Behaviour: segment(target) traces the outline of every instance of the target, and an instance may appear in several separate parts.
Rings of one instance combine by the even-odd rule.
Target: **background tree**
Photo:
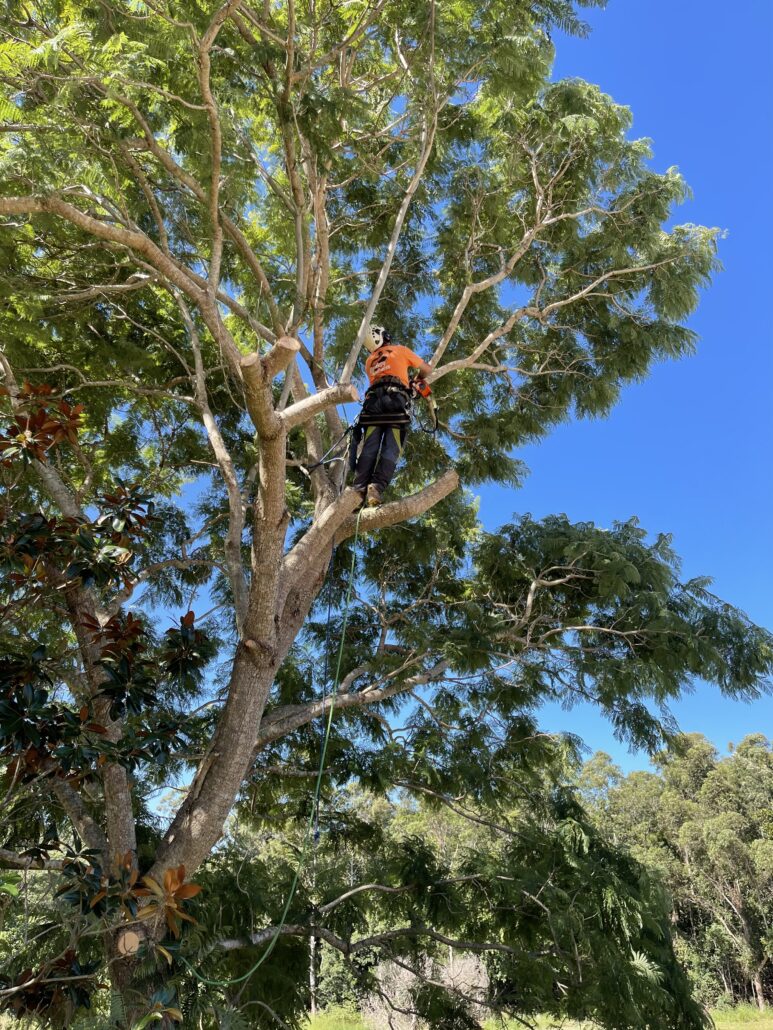
[[[659,755],[659,773],[637,772],[623,778],[605,756],[596,755],[583,772],[582,789],[589,781],[595,794],[603,774],[612,773],[602,803],[592,799],[592,805],[615,840],[628,846],[634,855],[664,880],[672,895],[679,950],[706,1002],[715,1003],[724,993],[731,1001],[750,998],[763,1010],[771,997],[771,921],[773,914],[771,867],[771,805],[773,801],[773,761],[770,743],[763,735],[748,736],[722,760],[713,746],[697,733],[682,737],[678,747]]]
[[[646,141],[629,140],[630,113],[587,82],[549,82],[551,28],[582,29],[572,3],[374,3],[253,6],[233,0],[211,12],[194,3],[10,3],[0,50],[3,249],[2,366],[7,399],[3,445],[3,752],[8,780],[6,866],[57,868],[76,885],[62,896],[77,909],[77,948],[106,943],[113,986],[143,1012],[149,1003],[139,965],[148,957],[167,973],[161,935],[179,932],[195,889],[187,880],[209,858],[237,798],[267,813],[279,795],[309,808],[308,774],[320,757],[316,722],[329,713],[332,664],[320,658],[340,630],[357,495],[341,489],[341,467],[316,464],[345,428],[336,404],[357,399],[353,379],[364,331],[375,313],[415,347],[428,347],[444,421],[438,438],[414,440],[392,501],[362,515],[357,584],[328,764],[328,779],[500,805],[528,767],[548,760],[529,710],[543,697],[593,697],[623,734],[651,746],[663,739],[657,711],[694,674],[742,697],[760,690],[770,663],[769,637],[695,583],[682,584],[666,538],[650,543],[633,522],[612,529],[522,518],[492,537],[479,532],[473,499],[457,485],[518,482],[513,449],[573,415],[602,415],[653,360],[687,353],[695,341],[682,324],[715,266],[715,229],[663,226],[686,187],[676,172],[651,172]],[[59,940],[46,961],[0,994],[11,1004],[51,1007],[50,982],[61,978]],[[523,946],[514,928],[481,921],[456,927],[485,954]],[[169,825],[161,826],[145,805],[148,792],[196,773]],[[300,903],[281,928],[264,912],[263,937],[320,937],[324,929]],[[375,942],[433,940],[432,920],[419,911]],[[339,947],[351,956],[357,927],[348,926]],[[646,1004],[674,1005],[661,991]],[[546,949],[545,983],[557,952]]]

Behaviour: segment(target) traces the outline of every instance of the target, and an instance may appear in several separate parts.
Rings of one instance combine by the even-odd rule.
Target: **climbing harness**
[[[357,423],[362,426],[381,425],[401,426],[410,424],[413,397],[410,389],[399,378],[391,376],[383,376],[371,384],[366,394]]]
[[[249,970],[241,976],[233,979],[217,980],[202,977],[184,956],[179,956],[181,961],[200,983],[210,986],[231,986],[247,980],[265,961],[272,953],[286,921],[301,875],[307,864],[310,844],[314,838],[327,750],[331,733],[336,700],[339,687],[347,623],[353,590],[356,564],[356,550],[359,537],[360,521],[363,508],[357,513],[348,582],[343,611],[340,642],[337,657],[334,680],[330,695],[331,701],[321,746],[320,761],[316,778],[313,802],[305,829],[301,852],[288,895],[281,916],[280,921],[263,953]],[[328,608],[328,621],[331,616]]]
[[[412,380],[410,387],[406,388],[402,381],[394,377],[384,377],[372,384],[366,394],[365,401],[358,417],[333,443],[316,463],[309,465],[298,465],[300,471],[307,477],[318,468],[339,463],[348,463],[350,471],[354,472],[364,427],[375,425],[407,426],[414,415],[419,429],[430,435],[435,435],[438,429],[437,409],[429,384],[417,378]],[[414,396],[420,396],[426,403],[430,414],[431,422],[428,427],[413,408]],[[345,447],[337,453],[345,440]]]

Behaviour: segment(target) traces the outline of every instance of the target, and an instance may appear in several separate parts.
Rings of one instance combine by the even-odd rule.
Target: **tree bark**
[[[208,753],[202,762],[186,798],[165,834],[150,875],[157,879],[169,868],[183,863],[189,875],[199,867],[221,835],[223,826],[249,768],[262,713],[281,657],[267,645],[249,638],[238,646],[234,661],[227,702]],[[217,776],[207,774],[216,763]]]
[[[752,980],[752,987],[756,1005],[760,1011],[765,1011],[767,1006],[764,994],[764,987],[762,977],[762,966],[756,970]]]
[[[313,1018],[317,1014],[317,962],[318,940],[316,936],[312,935],[309,941],[309,981],[310,1003],[310,1013]]]

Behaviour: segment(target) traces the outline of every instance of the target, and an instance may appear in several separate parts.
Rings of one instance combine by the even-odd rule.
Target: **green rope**
[[[340,678],[346,629],[354,581],[356,554],[359,533],[360,519],[363,508],[357,514],[352,551],[352,555],[341,629],[341,636],[333,686],[331,692],[331,702],[321,749],[320,762],[315,785],[314,799],[306,827],[300,857],[286,902],[278,925],[264,952],[247,972],[235,979],[215,980],[202,977],[184,956],[180,955],[180,960],[200,983],[211,986],[231,986],[245,981],[260,967],[273,951],[282,929],[286,924],[288,913],[302,873],[306,866],[310,842],[312,838],[316,812],[319,802],[327,749],[331,732],[335,705]]]

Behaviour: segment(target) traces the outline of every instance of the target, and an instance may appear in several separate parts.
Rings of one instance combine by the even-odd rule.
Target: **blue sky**
[[[719,226],[728,232],[719,251],[725,269],[706,293],[690,324],[702,337],[696,357],[660,365],[646,382],[628,388],[608,420],[567,424],[520,455],[533,471],[518,493],[497,488],[481,490],[481,516],[492,529],[518,511],[541,515],[557,512],[603,525],[635,514],[649,532],[671,531],[686,576],[713,575],[715,593],[745,610],[756,621],[773,629],[773,536],[771,532],[773,427],[773,328],[769,303],[771,271],[773,137],[770,132],[773,91],[773,4],[768,0],[748,0],[734,16],[719,0],[611,0],[606,10],[590,10],[591,37],[583,40],[557,35],[554,78],[574,76],[593,82],[634,112],[633,135],[652,138],[656,171],[677,165],[695,194],[678,212],[676,221]],[[752,731],[773,736],[773,697],[747,705],[723,699],[717,690],[702,685],[673,709],[683,731],[702,731],[722,749]],[[607,750],[627,769],[647,766],[646,755],[630,753],[613,739],[607,724],[591,709],[547,709],[542,714],[544,729],[577,731],[591,748]]]

